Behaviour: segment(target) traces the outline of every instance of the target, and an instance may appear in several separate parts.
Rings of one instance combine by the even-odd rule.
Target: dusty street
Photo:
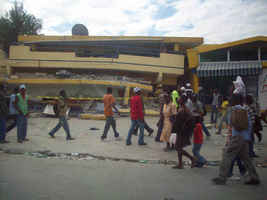
[[[48,132],[58,123],[56,118],[29,118],[28,137],[30,141],[19,145],[16,141],[16,128],[6,135],[10,143],[1,145],[0,162],[0,174],[1,178],[0,185],[0,199],[30,200],[93,199],[166,199],[170,200],[187,199],[263,199],[267,198],[267,193],[264,189],[267,183],[267,176],[266,169],[258,165],[267,161],[267,153],[265,145],[266,136],[261,144],[256,144],[256,152],[260,157],[254,160],[263,183],[259,186],[247,186],[242,184],[242,180],[229,180],[226,186],[217,186],[212,184],[210,179],[218,175],[218,167],[217,163],[221,158],[221,151],[225,141],[225,137],[216,135],[210,130],[212,135],[210,139],[205,141],[202,153],[212,164],[201,168],[190,169],[187,165],[184,170],[175,170],[171,168],[176,159],[176,152],[164,152],[162,144],[154,142],[154,137],[145,136],[145,141],[149,144],[145,147],[137,145],[137,137],[133,135],[132,146],[125,146],[125,140],[130,124],[129,117],[117,118],[117,126],[122,140],[115,140],[111,129],[106,141],[101,141],[100,137],[104,127],[104,121],[82,120],[73,118],[69,120],[72,136],[77,139],[73,141],[66,141],[64,131],[60,130],[57,134],[55,139],[48,138]],[[147,117],[147,122],[156,132],[157,117]],[[239,179],[239,172],[235,168],[235,178]],[[192,146],[186,149],[191,152]],[[83,159],[79,154],[86,155]],[[265,126],[263,133],[267,131]]]

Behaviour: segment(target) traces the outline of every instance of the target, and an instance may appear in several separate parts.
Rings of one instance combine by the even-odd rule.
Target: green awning
[[[246,76],[251,75],[256,75],[260,73],[262,69],[262,65],[260,61],[240,61],[236,62],[201,62],[196,70],[197,72],[198,77],[221,77],[242,75]]]

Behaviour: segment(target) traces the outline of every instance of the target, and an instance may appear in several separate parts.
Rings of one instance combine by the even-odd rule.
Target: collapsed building
[[[78,33],[71,36],[19,35],[17,44],[10,46],[9,58],[1,58],[1,77],[6,79],[8,83],[11,87],[22,83],[27,85],[28,92],[32,98],[38,97],[42,98],[52,98],[58,95],[59,89],[65,89],[70,97],[80,99],[101,98],[106,91],[107,87],[111,86],[114,92],[114,96],[121,100],[121,104],[127,104],[129,98],[134,87],[140,87],[148,96],[152,91],[154,86],[159,86],[175,88],[178,82],[184,80],[184,72],[187,66],[186,55],[186,50],[197,46],[203,43],[203,38],[181,37],[154,37],[132,36],[90,36]]]

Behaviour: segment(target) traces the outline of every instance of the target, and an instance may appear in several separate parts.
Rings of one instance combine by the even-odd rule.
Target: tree
[[[6,12],[4,16],[0,17],[0,43],[2,43],[4,47],[5,52],[8,53],[9,51],[9,46],[14,43],[17,42],[18,35],[23,34],[33,35],[37,35],[39,31],[40,31],[42,27],[42,23],[41,19],[36,18],[34,15],[28,13],[24,10],[23,3],[19,3],[15,1],[12,8],[7,12]]]

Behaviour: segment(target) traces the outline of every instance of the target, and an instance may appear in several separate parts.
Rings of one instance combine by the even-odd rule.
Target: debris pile
[[[143,84],[147,85],[151,85],[151,81],[144,80],[144,78],[140,77],[132,77],[121,75],[110,75],[102,73],[96,73],[92,72],[84,73],[77,73],[71,72],[67,70],[60,70],[55,73],[43,73],[37,72],[35,73],[17,72],[16,75],[11,75],[13,76],[9,78],[15,79],[22,78],[41,78],[60,79],[72,79],[91,80],[98,80],[117,81],[130,82]]]

